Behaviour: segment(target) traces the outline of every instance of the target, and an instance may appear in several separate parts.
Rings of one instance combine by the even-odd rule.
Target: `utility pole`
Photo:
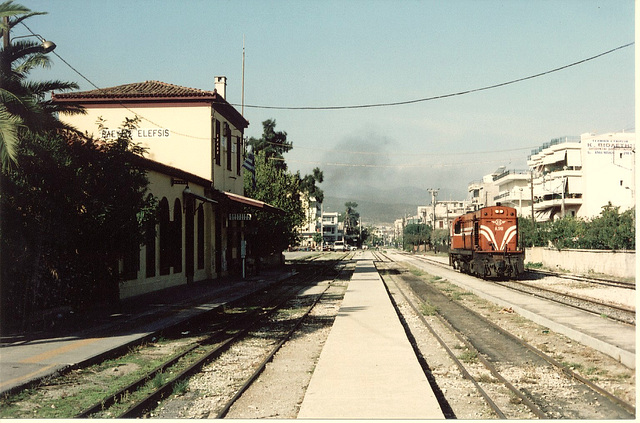
[[[530,181],[531,201],[531,215],[532,223],[535,225],[534,203],[534,193],[533,174],[533,170],[531,170],[530,173]]]
[[[562,194],[561,213],[561,217],[564,218],[565,216],[565,198],[566,192],[567,186],[566,188],[567,182],[567,175],[566,177],[567,166],[564,166],[563,169],[564,173],[562,179]]]
[[[324,238],[323,219],[323,203],[321,203],[320,223],[321,231],[321,251],[324,251]]]
[[[433,215],[433,230],[435,230],[436,222],[436,198],[438,194],[439,190],[439,188],[437,189],[428,189],[428,192],[430,192],[432,197]]]

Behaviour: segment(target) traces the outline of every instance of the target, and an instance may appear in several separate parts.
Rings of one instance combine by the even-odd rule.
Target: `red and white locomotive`
[[[449,256],[450,265],[455,269],[484,278],[501,278],[505,277],[518,278],[524,271],[524,251],[518,249],[518,223],[516,209],[504,206],[490,206],[460,216],[453,220],[451,227],[451,242]]]

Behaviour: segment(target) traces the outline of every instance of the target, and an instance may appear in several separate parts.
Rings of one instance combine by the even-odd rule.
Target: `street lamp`
[[[2,56],[0,62],[0,72],[8,79],[11,72],[11,54],[9,48],[11,44],[10,32],[11,26],[9,21],[9,17],[3,17],[3,22],[5,29],[1,31],[2,33],[2,41],[3,45]],[[56,48],[56,44],[51,41],[48,41],[38,34],[32,33],[32,35],[19,36],[13,38],[15,39],[31,37],[37,37],[42,43],[42,45],[30,47],[22,51],[22,54],[41,53],[48,53],[52,51]]]
[[[38,34],[29,35],[14,37],[13,36],[13,40],[21,38],[34,37],[38,37],[41,41],[41,46],[33,46],[33,52],[37,52],[48,53],[52,51],[56,48],[56,44],[54,42],[46,40]],[[5,37],[7,38],[9,37],[8,32],[5,32]],[[30,54],[32,52],[31,49],[27,49]]]
[[[13,39],[25,38],[30,37],[37,37],[43,43],[39,46],[35,47],[36,48],[35,52],[39,51],[46,54],[52,51],[56,48],[56,44],[50,41],[45,40],[41,35],[34,33],[27,27],[32,34],[23,36],[14,37]],[[2,31],[3,35],[3,46],[5,50],[9,47],[10,43],[10,33],[11,25],[10,27],[9,17],[3,17],[3,23],[6,28]],[[25,27],[24,23],[22,23]],[[28,52],[31,53],[31,51]]]
[[[520,216],[523,216],[522,209],[522,200],[523,188],[521,187],[519,187],[519,212]]]

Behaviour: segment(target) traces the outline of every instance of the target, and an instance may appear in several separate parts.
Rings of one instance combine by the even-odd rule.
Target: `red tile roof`
[[[127,84],[118,86],[87,91],[55,94],[55,98],[60,99],[97,99],[116,98],[120,99],[137,98],[162,97],[194,97],[213,98],[218,97],[217,91],[208,91],[180,86],[158,81],[146,81],[144,82]]]
[[[81,105],[109,103],[113,104],[150,102],[157,103],[167,102],[171,103],[180,102],[210,102],[215,109],[224,115],[238,128],[247,128],[249,123],[237,110],[215,91],[208,91],[180,86],[158,81],[145,81],[145,82],[126,84],[118,86],[85,91],[64,93],[52,93],[53,102],[68,103],[66,102],[77,103]]]

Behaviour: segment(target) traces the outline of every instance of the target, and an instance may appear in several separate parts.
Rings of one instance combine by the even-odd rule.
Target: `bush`
[[[2,321],[24,322],[44,309],[65,306],[80,310],[90,308],[100,303],[118,302],[119,259],[137,258],[140,246],[144,241],[144,230],[155,217],[155,200],[147,191],[146,172],[133,164],[131,159],[140,152],[128,138],[102,142],[80,138],[76,135],[52,132],[45,135],[29,135],[22,138],[18,154],[18,166],[3,174],[2,217],[2,247],[3,255],[2,294]]]
[[[575,248],[584,249],[619,250],[635,250],[635,208],[620,213],[619,208],[610,204],[604,206],[600,216],[587,220],[571,217],[566,217],[550,222],[534,223],[528,218],[519,218],[520,238],[521,245],[526,247],[541,246],[552,246],[559,249]]]

